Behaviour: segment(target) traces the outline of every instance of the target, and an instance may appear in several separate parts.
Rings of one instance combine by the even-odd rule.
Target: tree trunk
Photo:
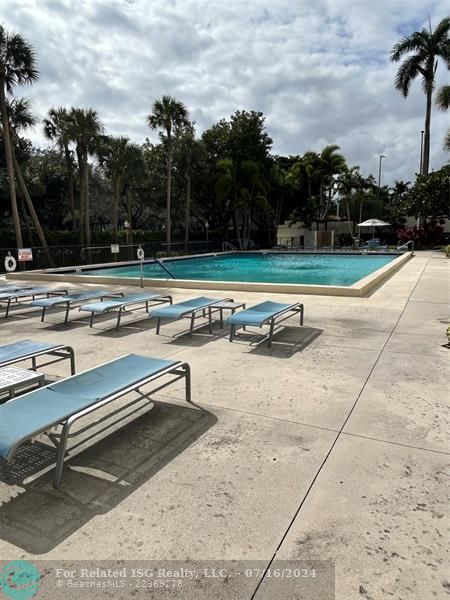
[[[191,177],[190,173],[186,173],[186,203],[185,226],[185,239],[186,247],[189,242],[190,232],[190,216],[191,194]]]
[[[70,152],[67,146],[65,146],[64,151],[66,166],[67,177],[68,191],[68,196],[71,214],[72,224],[71,230],[74,231],[76,228],[76,215],[74,195],[74,190],[73,173],[71,160],[70,156]]]
[[[131,205],[131,200],[130,191],[127,187],[126,195],[127,213],[127,218],[130,225],[129,230],[129,238],[130,244],[133,244],[133,223]]]
[[[20,199],[20,206],[24,221],[25,221],[26,231],[27,231],[28,243],[30,247],[33,246],[33,239],[30,221],[29,215],[28,214],[23,196],[21,196]]]
[[[76,152],[77,152],[78,165],[79,169],[79,211],[80,217],[79,221],[80,235],[80,242],[83,247],[85,244],[85,239],[84,235],[85,227],[84,223],[85,219],[85,204],[84,200],[85,196],[84,191],[84,184],[85,180],[84,173],[84,163],[82,154],[81,149],[77,146]]]
[[[427,85],[426,98],[426,114],[424,132],[424,148],[423,153],[422,174],[427,175],[429,171],[430,147],[430,123],[431,119],[432,97],[433,91],[431,83],[430,85]]]
[[[166,210],[167,214],[166,219],[166,233],[167,251],[167,255],[170,256],[171,254],[171,195],[172,173],[172,145],[170,137],[168,139],[167,171],[167,183],[166,206]]]
[[[345,199],[345,204],[347,220],[349,232],[349,234],[353,236],[353,233],[351,225],[350,214],[349,202],[347,196]]]
[[[232,219],[239,247],[239,249],[243,249],[242,243],[239,226],[238,223],[237,209],[235,209],[232,215]]]
[[[7,171],[10,193],[11,209],[14,225],[17,248],[22,248],[23,244],[20,220],[18,210],[15,184],[14,173],[12,148],[6,102],[5,91],[5,83],[3,79],[0,82],[0,106],[2,121],[2,125],[4,141],[5,155],[7,167]]]
[[[85,206],[85,237],[87,246],[91,246],[90,213],[89,190],[89,167],[87,158],[87,154],[84,158],[85,167],[84,172],[84,184]]]
[[[118,242],[118,214],[119,198],[119,194],[120,180],[118,176],[115,176],[113,180],[113,208],[112,213],[113,235],[114,242]]]
[[[52,258],[45,236],[28,190],[19,164],[17,160],[13,148],[13,157],[15,170],[18,182],[24,197],[40,242],[47,257],[50,267],[55,267],[55,264]]]

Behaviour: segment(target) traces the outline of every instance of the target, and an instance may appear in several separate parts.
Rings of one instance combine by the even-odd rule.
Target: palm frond
[[[406,54],[412,52],[418,52],[423,53],[424,48],[428,45],[430,36],[429,32],[424,29],[420,32],[415,32],[409,36],[403,38],[392,48],[390,57],[392,62],[397,62]]]
[[[36,65],[36,55],[34,49],[25,39],[21,34],[13,32],[9,32],[2,26],[0,38],[0,66],[5,75],[3,79],[7,89],[10,93],[15,85],[32,84],[39,78],[39,72]]]
[[[436,96],[436,103],[438,107],[442,110],[448,110],[450,106],[450,85],[445,85],[440,88]]]
[[[421,59],[417,55],[413,55],[405,60],[400,66],[395,77],[395,86],[402,94],[406,98],[408,95],[412,81],[421,74]]]
[[[7,101],[7,110],[10,123],[12,128],[17,131],[34,127],[37,121],[31,110],[31,100],[26,98],[14,98],[11,100]]]
[[[444,149],[449,152],[450,152],[450,128],[447,132],[444,142]]]

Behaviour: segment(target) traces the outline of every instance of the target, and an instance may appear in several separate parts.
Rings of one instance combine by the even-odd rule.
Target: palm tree
[[[325,147],[320,154],[319,167],[318,171],[321,177],[321,195],[319,219],[322,220],[326,218],[331,202],[333,191],[334,180],[335,176],[345,172],[347,168],[345,159],[343,155],[337,152],[341,148],[337,145],[333,144]],[[327,198],[325,203],[323,200],[325,190],[327,190]]]
[[[129,138],[125,137],[119,137],[107,136],[103,138],[99,152],[101,164],[104,166],[112,185],[113,203],[112,219],[114,240],[118,241],[118,211],[120,198],[125,182],[128,171],[132,170],[134,163],[138,160],[141,153],[139,148],[136,144],[130,143]],[[128,217],[130,217],[130,207],[127,208]]]
[[[69,113],[67,109],[62,106],[57,108],[51,108],[48,113],[48,117],[43,120],[44,128],[44,135],[50,140],[54,141],[64,156],[66,168],[67,183],[69,204],[71,212],[72,224],[72,230],[76,230],[76,213],[74,195],[74,187],[73,168],[72,153],[70,149],[71,137],[70,139],[71,126],[71,122]]]
[[[17,248],[22,246],[22,238],[20,220],[18,211],[14,175],[12,145],[10,135],[7,106],[6,93],[11,93],[15,85],[32,84],[37,80],[39,75],[36,65],[34,50],[20,34],[8,31],[0,24],[0,108],[2,121],[5,152],[10,193],[11,207],[15,230]]]
[[[441,87],[438,92],[436,98],[436,102],[438,106],[441,110],[448,110],[450,106],[450,85],[446,85]],[[450,128],[447,132],[444,142],[444,148],[450,152]]]
[[[79,169],[80,205],[80,219],[81,241],[82,245],[90,246],[91,241],[90,222],[89,191],[89,170],[88,155],[95,152],[103,127],[98,116],[97,112],[93,109],[72,108],[69,113],[70,124],[69,131],[69,137],[76,145],[76,151]]]
[[[423,153],[422,174],[427,175],[429,170],[430,144],[430,126],[432,103],[432,97],[435,85],[435,78],[439,57],[443,60],[445,65],[450,69],[450,17],[442,19],[434,31],[430,28],[428,32],[424,27],[420,32],[415,32],[399,41],[393,48],[391,52],[391,60],[398,63],[404,55],[408,55],[397,71],[395,86],[406,99],[408,95],[412,81],[418,77],[422,76],[422,84],[426,97],[426,110],[424,132],[424,146]]]
[[[147,118],[148,125],[153,129],[163,129],[165,133],[165,139],[167,151],[167,177],[166,200],[166,208],[167,212],[166,221],[166,239],[168,246],[167,250],[170,255],[171,233],[171,195],[172,173],[173,145],[173,131],[175,127],[180,128],[189,124],[187,109],[183,103],[169,96],[164,95],[161,99],[154,102],[152,109],[152,113]]]
[[[201,153],[201,145],[195,136],[195,123],[193,122],[180,128],[176,128],[175,133],[177,141],[176,148],[176,161],[183,173],[186,183],[185,224],[185,241],[186,249],[190,236],[191,214],[191,198],[192,176],[195,170],[195,165],[198,161]]]
[[[51,267],[55,266],[41,225],[30,195],[23,175],[21,166],[16,157],[15,147],[19,140],[18,131],[34,127],[36,120],[31,111],[31,103],[28,99],[20,98],[7,102],[10,134],[13,163],[16,177],[24,198],[40,241]]]

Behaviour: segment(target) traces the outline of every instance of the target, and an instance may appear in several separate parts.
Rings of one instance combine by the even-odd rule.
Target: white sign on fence
[[[111,244],[111,253],[114,254],[119,254],[120,250],[120,248],[119,244]]]
[[[19,248],[18,251],[18,261],[23,262],[29,262],[33,260],[33,256],[32,249],[30,248]]]

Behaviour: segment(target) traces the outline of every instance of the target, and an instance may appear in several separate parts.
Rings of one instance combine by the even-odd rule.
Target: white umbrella
[[[374,238],[375,227],[379,227],[391,225],[390,224],[379,219],[373,218],[358,224],[358,227],[372,227],[373,238],[371,239],[375,239]]]

